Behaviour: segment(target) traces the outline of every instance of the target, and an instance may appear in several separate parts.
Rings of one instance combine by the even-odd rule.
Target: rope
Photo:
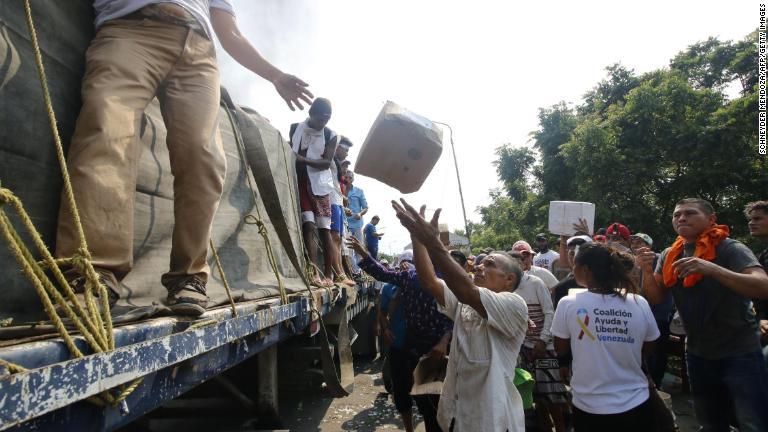
[[[232,311],[232,318],[237,317],[237,312],[230,288],[222,265],[219,256],[215,247],[212,239],[209,239],[210,246],[219,274],[221,278],[229,301]]]
[[[20,265],[24,274],[31,282],[43,305],[44,310],[51,320],[69,351],[77,358],[82,358],[83,354],[75,344],[56,308],[58,306],[81,334],[93,352],[100,353],[114,349],[113,326],[108,301],[107,287],[100,283],[99,276],[92,264],[76,203],[55,116],[29,0],[24,0],[25,14],[49,123],[54,138],[55,148],[63,179],[65,200],[72,213],[73,222],[79,238],[79,247],[74,256],[57,260],[51,255],[19,199],[8,189],[0,188],[0,231],[8,244],[14,257]],[[69,264],[86,279],[84,290],[85,309],[80,303],[74,291],[59,268],[60,264]],[[6,206],[13,209],[43,259],[41,264],[37,262],[29,248],[25,245],[5,211]],[[106,390],[100,397],[109,403],[116,404],[125,399],[139,384],[135,383],[123,388],[116,398]],[[23,367],[2,361],[9,371],[24,372]],[[45,269],[50,270],[59,286],[60,291],[45,273]],[[99,296],[101,312],[94,298],[94,292]]]
[[[193,330],[197,329],[218,323],[218,321],[214,319],[206,319],[208,320],[203,320],[192,324],[185,330],[187,331]]]
[[[0,359],[0,366],[2,366],[6,368],[11,374],[16,373],[24,372],[28,370],[22,366],[16,364],[2,359]]]
[[[229,108],[226,108],[226,112],[234,133],[233,134],[241,160],[245,167],[247,183],[249,187],[253,200],[253,204],[256,211],[256,215],[250,214],[246,215],[243,220],[246,224],[257,225],[259,234],[261,235],[265,243],[265,248],[269,263],[278,283],[279,293],[281,300],[281,304],[287,304],[289,301],[285,290],[285,286],[279,271],[277,263],[266,226],[262,219],[259,208],[259,200],[252,181],[252,175],[250,166],[246,162],[246,157],[244,145],[238,132],[237,126]]]

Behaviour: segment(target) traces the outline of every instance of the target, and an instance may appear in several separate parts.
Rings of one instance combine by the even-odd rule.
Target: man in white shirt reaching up
[[[524,300],[514,292],[524,274],[515,260],[504,252],[491,252],[477,268],[474,281],[451,257],[439,238],[438,221],[440,210],[436,211],[430,223],[424,217],[425,205],[419,213],[402,199],[402,205],[392,202],[398,218],[411,234],[416,269],[422,288],[434,296],[441,311],[455,321],[446,376],[438,408],[438,422],[444,431],[502,431],[521,432],[525,431],[522,399],[513,382],[517,357],[528,327],[528,311]],[[432,263],[441,271],[444,280],[437,279]]]

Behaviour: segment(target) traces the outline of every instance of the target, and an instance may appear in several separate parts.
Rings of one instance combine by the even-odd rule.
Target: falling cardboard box
[[[355,173],[376,179],[396,189],[405,194],[417,191],[424,182],[442,153],[442,129],[428,119],[411,112],[388,100],[384,106],[372,126],[363,144],[355,164]]]

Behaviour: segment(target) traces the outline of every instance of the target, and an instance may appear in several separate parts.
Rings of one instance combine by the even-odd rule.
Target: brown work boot
[[[181,278],[177,281],[168,287],[168,291],[167,304],[172,311],[179,315],[198,316],[204,313],[208,304],[208,298],[205,283],[199,278],[195,276],[190,276],[185,278]]]
[[[95,269],[99,275],[99,282],[107,288],[108,303],[110,310],[120,298],[118,289],[119,285],[113,273],[107,270],[99,269]],[[86,278],[83,276],[76,276],[69,280],[69,284],[72,288],[79,304],[85,309],[85,290]],[[96,306],[100,311],[102,304],[99,298],[99,291],[95,290],[93,294],[96,300]],[[60,315],[64,316],[64,310],[58,305],[55,306]]]

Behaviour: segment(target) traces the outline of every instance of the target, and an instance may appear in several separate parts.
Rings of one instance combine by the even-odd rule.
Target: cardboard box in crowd
[[[424,182],[442,153],[442,130],[430,120],[403,108],[389,100],[384,106],[372,126],[363,144],[354,167],[355,173],[376,179],[396,189],[405,194],[417,191]]]
[[[557,201],[551,201],[549,207],[549,221],[548,228],[551,233],[559,235],[574,235],[573,223],[578,223],[580,218],[586,219],[591,234],[594,230],[595,204],[587,202]]]

